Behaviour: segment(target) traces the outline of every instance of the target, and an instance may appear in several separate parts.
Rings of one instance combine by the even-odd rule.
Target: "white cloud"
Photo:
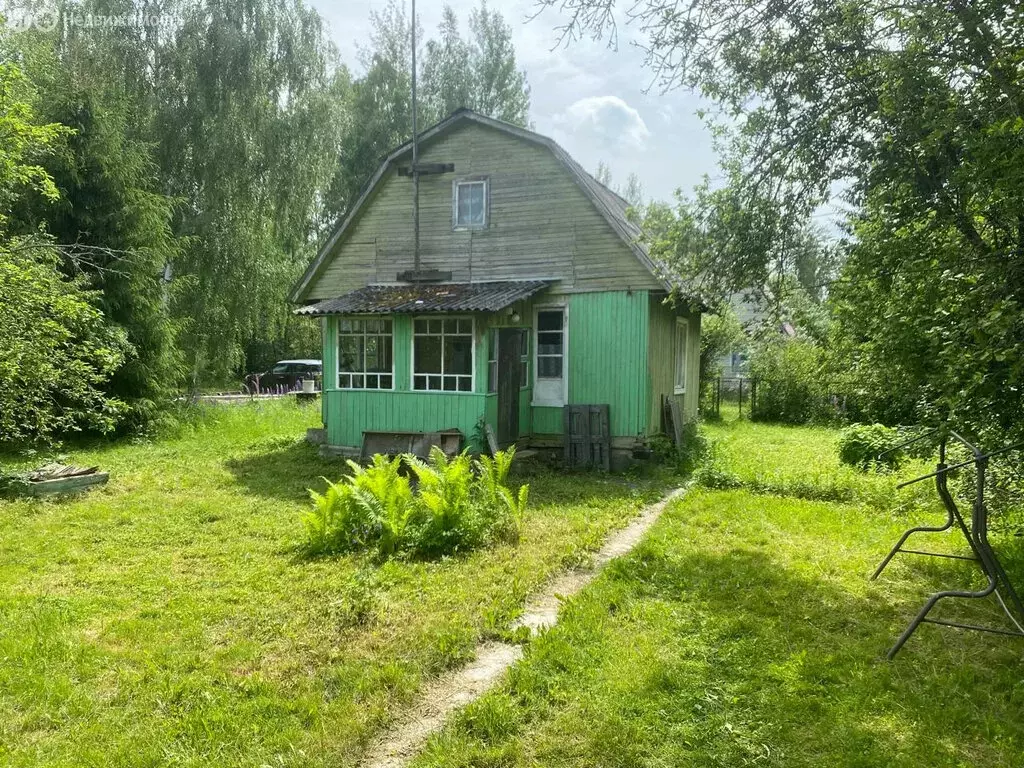
[[[562,132],[580,132],[590,134],[608,149],[642,149],[651,134],[640,113],[618,96],[606,95],[588,97],[577,100],[555,118],[555,122]]]

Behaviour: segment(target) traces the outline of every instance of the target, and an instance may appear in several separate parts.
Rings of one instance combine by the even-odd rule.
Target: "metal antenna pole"
[[[419,197],[418,144],[416,83],[417,79],[416,52],[416,7],[415,0],[411,0],[412,15],[411,26],[412,56],[411,91],[412,125],[412,166],[411,170],[413,190],[413,218],[414,240],[413,244],[414,272],[420,273]]]

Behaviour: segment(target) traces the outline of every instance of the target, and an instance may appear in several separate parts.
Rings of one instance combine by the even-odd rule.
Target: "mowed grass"
[[[342,475],[342,461],[321,459],[302,439],[305,428],[319,422],[319,410],[276,403],[217,409],[188,434],[172,440],[72,451],[67,460],[79,465],[98,464],[111,473],[109,486],[78,497],[44,501],[0,501],[0,764],[24,766],[334,766],[355,764],[365,746],[415,695],[425,680],[468,659],[480,639],[502,635],[530,592],[558,570],[586,559],[612,528],[620,526],[659,491],[649,483],[629,485],[625,480],[540,474],[531,478],[531,502],[521,543],[434,562],[378,562],[361,556],[309,559],[303,556],[301,515],[309,507],[306,489]]]
[[[881,509],[890,509],[895,501],[906,503],[930,498],[935,495],[927,483],[905,491],[897,491],[895,486],[901,481],[932,471],[935,463],[916,459],[906,460],[897,472],[862,472],[839,461],[837,448],[838,430],[825,427],[763,424],[735,418],[735,414],[727,412],[724,421],[706,424],[704,429],[714,444],[713,469],[739,481],[746,487],[757,492],[817,500],[866,503]]]
[[[921,628],[891,664],[883,655],[932,591],[953,586],[980,586],[981,578],[970,563],[902,556],[874,583],[867,578],[901,532],[918,519],[942,520],[930,508],[914,507],[913,518],[860,501],[839,503],[784,496],[782,487],[828,491],[853,481],[826,450],[836,437],[833,431],[738,423],[709,428],[719,440],[718,468],[771,486],[770,492],[694,489],[673,505],[633,553],[613,563],[593,584],[564,606],[559,624],[533,640],[503,686],[467,708],[420,754],[415,766],[723,766],[1020,766],[1024,760],[1024,677],[1021,673],[1022,640],[931,626]],[[962,602],[937,608],[937,615],[1008,627],[993,603],[966,605]],[[922,540],[940,550],[964,551],[953,537]],[[855,500],[876,494],[851,486]],[[889,482],[886,478],[860,476],[865,484]]]

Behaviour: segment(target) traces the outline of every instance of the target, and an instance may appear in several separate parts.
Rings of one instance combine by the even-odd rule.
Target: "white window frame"
[[[568,403],[570,338],[569,337],[569,308],[567,304],[550,304],[534,306],[532,338],[532,382],[533,390],[532,405],[540,407],[561,407]],[[538,355],[539,345],[537,336],[539,332],[539,313],[548,311],[561,311],[563,316],[562,385],[559,397],[548,397],[543,394],[542,380],[539,374]]]
[[[365,315],[363,316],[338,317],[335,324],[335,352],[336,358],[334,367],[334,389],[346,391],[394,391],[396,387],[395,374],[395,318],[390,315]],[[343,333],[341,329],[341,322],[346,319],[363,321],[372,320],[388,320],[391,324],[391,331],[387,334],[391,339],[391,369],[389,373],[367,373],[365,369],[365,346],[364,349],[364,369],[362,373],[347,372],[343,374],[340,370],[341,352],[341,341],[344,336],[353,336],[357,334]],[[365,381],[365,376],[391,376],[391,387],[345,387],[341,386],[342,375],[362,375]],[[386,335],[381,333],[369,334],[364,330],[362,334],[364,339],[369,335],[377,336]]]
[[[469,315],[426,315],[421,317],[413,316],[412,321],[410,351],[410,367],[409,388],[411,392],[423,394],[459,395],[470,395],[476,393],[476,372],[477,338],[475,318]],[[443,371],[444,357],[444,331],[439,335],[442,339],[441,355],[442,373],[438,374],[416,374],[415,364],[416,336],[434,336],[439,334],[428,333],[424,334],[416,334],[416,320],[468,320],[470,324],[471,361],[470,384],[470,390],[420,389],[415,388],[415,376],[442,376],[442,388],[445,375]],[[465,374],[447,374],[451,375],[465,376]],[[451,335],[466,335],[460,333]]]
[[[686,383],[689,353],[689,322],[687,318],[677,316],[673,344],[673,392],[677,395],[685,394],[687,390]],[[682,353],[680,356],[680,341],[682,341]]]
[[[489,224],[489,179],[485,177],[469,177],[454,180],[452,188],[452,226],[454,231],[465,231],[485,229]],[[483,224],[459,224],[458,216],[459,188],[463,185],[467,186],[476,185],[483,185]]]

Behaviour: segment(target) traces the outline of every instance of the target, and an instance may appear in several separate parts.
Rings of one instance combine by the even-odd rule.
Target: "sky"
[[[695,111],[706,105],[697,96],[681,90],[665,93],[650,87],[653,74],[643,66],[643,53],[630,42],[639,39],[636,29],[620,26],[617,49],[610,49],[606,41],[582,40],[559,46],[558,26],[565,20],[555,9],[545,9],[538,17],[528,20],[538,9],[532,0],[490,0],[488,7],[500,11],[511,28],[519,66],[525,72],[530,86],[533,129],[556,140],[581,164],[593,173],[601,161],[611,170],[612,184],[624,186],[629,174],[636,172],[643,186],[645,199],[670,200],[677,187],[688,193],[706,175],[717,176],[717,163],[710,134]],[[360,71],[357,48],[369,39],[371,9],[383,10],[384,0],[353,2],[309,1],[328,22],[342,58],[354,71]],[[435,35],[445,2],[418,0],[416,13],[427,38]],[[478,4],[478,0],[449,0],[466,32],[470,10]]]

